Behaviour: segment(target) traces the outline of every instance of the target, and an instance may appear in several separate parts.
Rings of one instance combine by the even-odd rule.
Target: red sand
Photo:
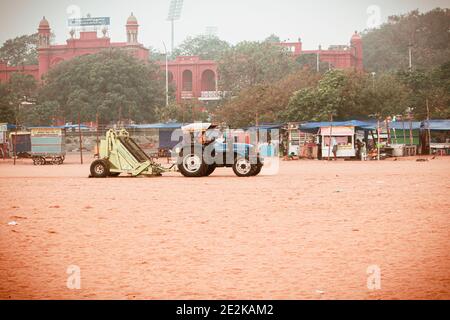
[[[231,169],[219,169],[210,178],[188,179],[174,173],[159,178],[129,178],[87,179],[90,164],[78,165],[76,156],[71,156],[63,166],[34,167],[29,160],[21,160],[15,168],[10,161],[0,161],[0,299],[74,299],[220,299],[376,299],[421,298],[450,299],[450,157],[421,162],[412,160],[371,162],[335,162],[303,161],[281,162],[280,174],[245,179],[235,177]],[[369,265],[378,265],[381,269],[381,290],[369,290],[366,285],[367,277],[366,270]],[[78,265],[81,269],[81,290],[69,290],[66,286],[68,265]],[[15,221],[19,224],[11,227],[9,221]]]

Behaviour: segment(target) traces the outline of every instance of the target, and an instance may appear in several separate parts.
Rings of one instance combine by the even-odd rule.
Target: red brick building
[[[348,69],[353,68],[362,71],[363,69],[363,50],[361,37],[356,31],[351,38],[350,45],[336,45],[330,46],[328,50],[322,50],[319,46],[319,50],[303,50],[301,39],[297,42],[284,42],[277,44],[288,49],[294,56],[298,56],[308,54],[318,55],[321,62],[329,63],[330,68],[341,69]]]
[[[70,38],[66,40],[66,44],[54,45],[50,44],[51,31],[50,24],[44,17],[41,21],[38,28],[39,41],[38,48],[38,65],[12,67],[0,62],[0,81],[8,81],[11,75],[16,72],[30,74],[38,80],[53,67],[62,61],[69,60],[77,56],[96,53],[109,48],[121,48],[128,51],[137,58],[147,62],[149,58],[149,50],[138,42],[139,25],[135,16],[131,14],[126,23],[125,30],[127,37],[127,42],[111,42],[106,30],[102,30],[102,36],[99,37],[97,31],[80,31],[79,37],[75,37],[75,32],[70,33]],[[211,60],[201,60],[198,56],[176,57],[176,59],[168,62],[168,71],[169,81],[176,89],[176,98],[177,102],[197,99],[201,101],[220,100],[217,84],[218,80],[217,63]],[[295,57],[304,54],[318,54],[321,61],[330,63],[330,67],[343,69],[350,68],[363,69],[362,56],[362,45],[361,38],[356,32],[351,39],[351,46],[334,46],[327,50],[303,50],[301,41],[279,43],[278,45],[288,48]],[[165,70],[165,62],[160,62],[161,69]]]

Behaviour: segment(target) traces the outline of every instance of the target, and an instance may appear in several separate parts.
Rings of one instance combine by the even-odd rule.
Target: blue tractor
[[[175,152],[177,156],[177,164],[179,172],[186,177],[202,177],[211,175],[217,167],[231,167],[237,177],[246,177],[255,176],[259,174],[263,166],[263,160],[260,156],[256,146],[250,144],[242,143],[228,142],[226,136],[215,126],[210,123],[195,123],[182,127],[183,135],[182,143],[175,147]]]

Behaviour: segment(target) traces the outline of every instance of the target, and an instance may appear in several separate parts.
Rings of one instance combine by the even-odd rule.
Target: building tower
[[[134,16],[132,12],[131,14],[127,20],[126,28],[127,36],[127,43],[130,44],[138,44],[138,29],[139,27],[138,22],[135,16]]]
[[[351,47],[353,48],[355,56],[356,63],[355,66],[356,69],[362,71],[363,69],[363,52],[362,39],[360,35],[359,35],[357,31],[356,30],[351,39]]]
[[[39,79],[42,79],[42,75],[48,71],[49,67],[49,54],[51,31],[49,23],[44,16],[39,24],[38,31],[38,48],[39,70]]]

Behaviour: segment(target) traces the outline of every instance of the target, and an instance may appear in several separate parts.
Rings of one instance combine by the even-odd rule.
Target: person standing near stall
[[[334,158],[335,162],[337,159],[337,150],[338,146],[336,138],[333,136],[332,138],[331,136],[330,144]]]

